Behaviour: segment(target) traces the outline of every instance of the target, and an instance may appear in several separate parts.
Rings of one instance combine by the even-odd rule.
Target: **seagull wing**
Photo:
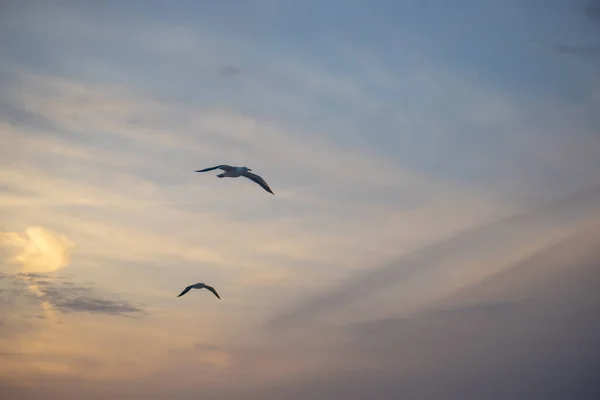
[[[212,287],[207,285],[204,285],[204,288],[212,292],[216,297],[220,299],[220,297],[216,290]]]
[[[227,172],[228,171],[234,168],[228,165],[218,165],[216,166],[207,168],[199,170],[194,171],[197,172],[206,172],[211,171],[216,169],[220,169]]]
[[[177,297],[181,297],[182,296],[188,292],[192,289],[194,285],[189,285],[191,286],[187,286]]]
[[[263,189],[272,194],[274,194],[270,187],[269,186],[264,179],[260,177],[260,176],[250,172],[247,171],[243,173],[243,176],[251,180],[261,186]]]

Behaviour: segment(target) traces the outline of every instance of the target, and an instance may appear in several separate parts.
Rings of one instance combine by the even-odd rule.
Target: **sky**
[[[425,399],[504,398],[597,399],[600,389],[593,376],[599,367],[600,195],[600,4],[597,0],[457,1],[428,0],[226,1],[5,0],[0,2],[0,388],[3,399],[249,399]],[[273,196],[247,179],[216,179],[217,171],[199,174],[195,170],[220,164],[248,166],[270,184]],[[203,281],[218,290],[221,301],[204,289],[177,298],[183,287]]]

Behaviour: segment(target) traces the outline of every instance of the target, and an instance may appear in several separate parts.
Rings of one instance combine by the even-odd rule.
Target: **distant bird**
[[[204,288],[212,292],[216,297],[220,299],[219,295],[213,287],[206,285],[203,283],[197,283],[186,287],[177,297],[181,297],[192,289],[200,289]]]
[[[200,170],[194,172],[206,172],[211,171],[216,169],[220,169],[224,171],[223,173],[217,175],[218,178],[222,178],[226,177],[235,178],[243,176],[251,180],[261,186],[263,189],[272,194],[274,194],[269,186],[264,179],[257,175],[248,171],[252,170],[246,167],[241,167],[225,165],[219,165],[217,166],[211,167]]]

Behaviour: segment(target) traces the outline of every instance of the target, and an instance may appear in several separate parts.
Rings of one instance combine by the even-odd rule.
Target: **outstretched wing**
[[[220,169],[227,172],[228,171],[234,168],[228,165],[217,165],[217,166],[206,168],[201,170],[197,170],[194,172],[206,172],[211,171],[216,169]]]
[[[207,285],[204,285],[204,288],[212,292],[216,297],[220,299],[220,297],[216,290],[212,287]]]
[[[264,179],[260,177],[260,176],[250,172],[247,171],[243,173],[243,176],[251,180],[261,186],[263,189],[272,194],[274,194],[270,187],[269,186]]]
[[[192,289],[193,285],[191,285],[187,287],[176,297],[180,297],[182,296]]]

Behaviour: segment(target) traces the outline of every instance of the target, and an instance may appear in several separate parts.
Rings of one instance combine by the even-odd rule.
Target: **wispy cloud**
[[[10,14],[0,13],[0,220],[13,245],[2,265],[0,348],[7,355],[0,368],[0,380],[28,388],[21,396],[34,399],[43,394],[79,398],[84,387],[89,398],[197,398],[199,391],[207,398],[369,397],[428,397],[433,383],[462,399],[480,388],[467,379],[481,368],[489,385],[514,382],[535,373],[546,378],[544,365],[531,360],[562,348],[551,332],[566,340],[587,338],[552,328],[552,316],[585,328],[585,313],[564,311],[591,308],[591,297],[572,299],[577,285],[588,288],[594,275],[572,251],[578,242],[561,242],[597,216],[597,192],[542,207],[538,204],[598,183],[598,75],[589,65],[532,48],[530,37],[541,37],[550,43],[595,43],[595,22],[581,23],[583,4],[508,2],[451,6],[426,2],[397,2],[374,7],[354,1],[320,6],[264,1],[238,5],[180,2],[170,6],[152,0],[109,4],[33,2],[10,4]],[[277,196],[267,196],[250,182],[193,173],[196,169],[221,163],[247,165],[267,179]],[[183,286],[196,281],[211,282],[222,295],[222,301],[176,297]],[[572,358],[555,358],[574,371],[589,358],[576,350]],[[54,318],[39,318],[42,300]],[[581,244],[598,236],[588,232],[577,237]],[[497,371],[474,351],[500,364]],[[537,337],[526,336],[530,317]],[[276,322],[293,329],[271,330]],[[446,374],[455,364],[464,369]],[[530,269],[533,262],[550,267]],[[524,348],[525,360],[514,355]]]
[[[591,319],[598,302],[593,293],[600,276],[597,266],[598,219],[575,230],[574,234],[497,274],[434,302],[419,313],[369,321],[365,323],[344,325],[341,330],[352,338],[342,347],[355,349],[357,360],[367,368],[350,371],[338,367],[339,374],[332,374],[323,379],[316,374],[310,374],[270,386],[259,393],[265,398],[310,396],[314,398],[345,397],[360,398],[368,393],[385,399],[400,396],[412,398],[460,397],[485,394],[494,398],[536,396],[561,399],[576,393],[578,397],[592,399],[599,387],[591,378],[595,363],[591,354],[598,350],[590,341],[600,329]],[[571,373],[555,375],[556,368],[567,368]],[[339,344],[348,336],[339,336]],[[566,343],[582,343],[570,347]]]
[[[27,283],[29,290],[40,300],[45,304],[49,311],[64,313],[73,312],[84,312],[113,315],[124,315],[128,313],[138,313],[143,310],[126,302],[108,299],[102,297],[95,292],[99,291],[90,286],[83,286],[71,281],[64,281],[54,275],[26,274],[21,273],[7,276],[17,285],[24,279]],[[12,291],[12,296],[7,297],[5,300],[10,301],[22,294],[17,291]]]
[[[25,283],[28,291],[35,299],[39,300],[46,317],[50,317],[57,312],[69,312],[86,311],[92,313],[103,313],[116,315],[141,311],[140,309],[123,302],[114,301],[94,296],[93,291],[90,287],[80,286],[68,281],[64,282],[55,273],[69,265],[71,261],[71,252],[75,244],[62,235],[47,230],[39,226],[27,228],[24,235],[13,232],[0,232],[0,244],[4,249],[9,248],[9,253],[7,259],[1,260],[3,269],[17,268],[12,273],[4,274],[3,278],[9,278],[17,285]],[[11,302],[20,295],[18,291],[12,290],[12,295],[3,300]]]
[[[96,132],[113,135],[114,140],[132,140],[136,149],[145,146],[170,148],[180,152],[188,158],[193,154],[196,159],[213,159],[220,156],[227,159],[232,156],[222,152],[224,147],[233,146],[234,151],[250,151],[264,157],[267,166],[277,161],[282,172],[289,173],[300,167],[305,175],[310,168],[310,179],[316,179],[318,174],[329,180],[352,179],[357,185],[389,182],[377,178],[377,172],[383,170],[391,171],[396,180],[410,176],[392,162],[341,149],[323,139],[291,135],[275,123],[232,112],[201,109],[141,99],[121,87],[110,87],[70,82],[65,80],[28,74],[19,79],[18,90],[11,93],[29,113],[45,119],[60,128],[74,132],[94,143],[89,126]],[[353,173],[351,177],[345,171],[351,164]],[[188,169],[194,168],[197,164],[189,164]],[[111,142],[111,150],[115,150]]]
[[[60,168],[60,175],[29,166],[5,171],[4,183],[14,189],[6,203],[30,209],[36,205],[79,206],[118,210],[127,210],[129,217],[139,215],[135,222],[149,228],[132,230],[122,224],[122,214],[117,217],[111,231],[137,240],[125,242],[115,236],[104,236],[94,245],[113,249],[122,248],[127,257],[145,253],[150,257],[148,243],[153,242],[152,251],[163,250],[170,257],[175,256],[222,265],[256,265],[265,263],[265,258],[252,262],[252,253],[269,257],[283,254],[308,262],[317,258],[357,265],[356,255],[348,254],[347,261],[339,258],[351,239],[370,251],[385,251],[387,245],[377,246],[377,242],[396,229],[395,224],[435,215],[435,219],[446,218],[431,209],[437,207],[450,218],[441,230],[453,228],[451,204],[469,204],[472,211],[494,209],[485,196],[445,184],[443,199],[431,189],[440,190],[442,183],[403,169],[401,165],[359,152],[348,153],[327,143],[310,137],[300,139],[284,131],[275,130],[255,119],[222,112],[194,113],[194,109],[142,99],[123,89],[77,83],[35,75],[19,73],[21,85],[13,98],[25,99],[19,104],[33,114],[48,120],[57,128],[79,133],[69,138],[54,136],[52,140],[70,148],[93,148],[89,159],[78,157],[78,173]],[[227,186],[207,176],[193,176],[191,171],[199,166],[197,159],[220,161],[228,156],[214,157],[226,144],[243,145],[257,154],[268,151],[264,175],[279,188],[277,193],[295,208],[271,201],[267,203],[252,186],[237,182]],[[353,238],[342,233],[359,226],[346,218],[348,214],[361,218],[367,226],[378,226],[379,234],[371,238],[372,246],[362,237]],[[150,157],[131,157],[132,166],[125,172],[116,169],[110,174],[96,172],[96,159],[101,159],[104,165],[125,166],[112,162],[127,159],[130,151]],[[106,216],[98,224],[87,213],[76,222],[88,234],[106,230]],[[223,258],[215,251],[219,247],[226,248],[228,239],[239,243],[237,250],[247,250],[235,258]],[[40,216],[46,224],[74,225],[74,216],[62,214]],[[255,196],[244,205],[232,209],[234,194],[240,186]],[[89,125],[102,134],[114,135],[116,142],[99,143],[88,131]],[[150,227],[144,216],[147,212],[166,222]],[[9,128],[15,138],[33,134],[15,126]],[[154,121],[129,123],[131,117],[144,119],[150,109]],[[371,200],[378,192],[391,197],[382,204]],[[175,240],[151,233],[158,228],[179,238]],[[211,207],[199,219],[196,210],[209,203]],[[239,240],[250,236],[262,238],[260,244]],[[161,154],[168,162],[149,162],[155,154]],[[183,242],[190,243],[189,229],[194,229],[194,244],[182,246]],[[233,221],[223,216],[226,211],[229,216],[234,212],[241,221]],[[31,195],[15,197],[14,188]],[[269,221],[249,223],[249,219],[269,218]],[[195,229],[199,224],[211,227],[201,232]],[[181,178],[184,170],[189,170],[189,181]],[[284,213],[287,217],[277,222],[275,217]],[[314,226],[319,226],[323,234],[314,233]],[[31,155],[43,153],[40,145]],[[328,249],[339,249],[327,257]],[[417,210],[419,202],[428,209]],[[286,228],[288,235],[276,234]],[[339,195],[347,196],[344,202],[339,201]],[[180,221],[175,230],[172,221]],[[100,242],[115,239],[111,244]],[[277,243],[270,239],[278,235]],[[191,121],[187,125],[177,121]]]
[[[571,225],[599,211],[590,205],[596,202],[600,193],[599,188],[593,188],[527,212],[492,221],[463,232],[459,232],[440,242],[419,249],[385,266],[368,271],[350,280],[335,290],[331,290],[274,319],[269,323],[274,327],[305,323],[306,318],[313,318],[333,308],[339,314],[341,308],[346,308],[354,302],[366,302],[369,297],[402,282],[401,290],[404,294],[401,308],[406,310],[438,297],[440,288],[434,282],[440,281],[445,290],[453,291],[458,289],[450,284],[453,275],[467,278],[461,271],[475,263],[488,265],[483,275],[494,273],[495,269],[490,268],[495,260],[501,260],[521,242],[532,235],[540,235],[544,231],[559,229],[563,231],[566,222],[557,220],[558,215],[567,215]],[[470,279],[458,281],[459,285],[469,285],[482,278],[481,274],[473,274]],[[396,313],[399,307],[395,306]]]

